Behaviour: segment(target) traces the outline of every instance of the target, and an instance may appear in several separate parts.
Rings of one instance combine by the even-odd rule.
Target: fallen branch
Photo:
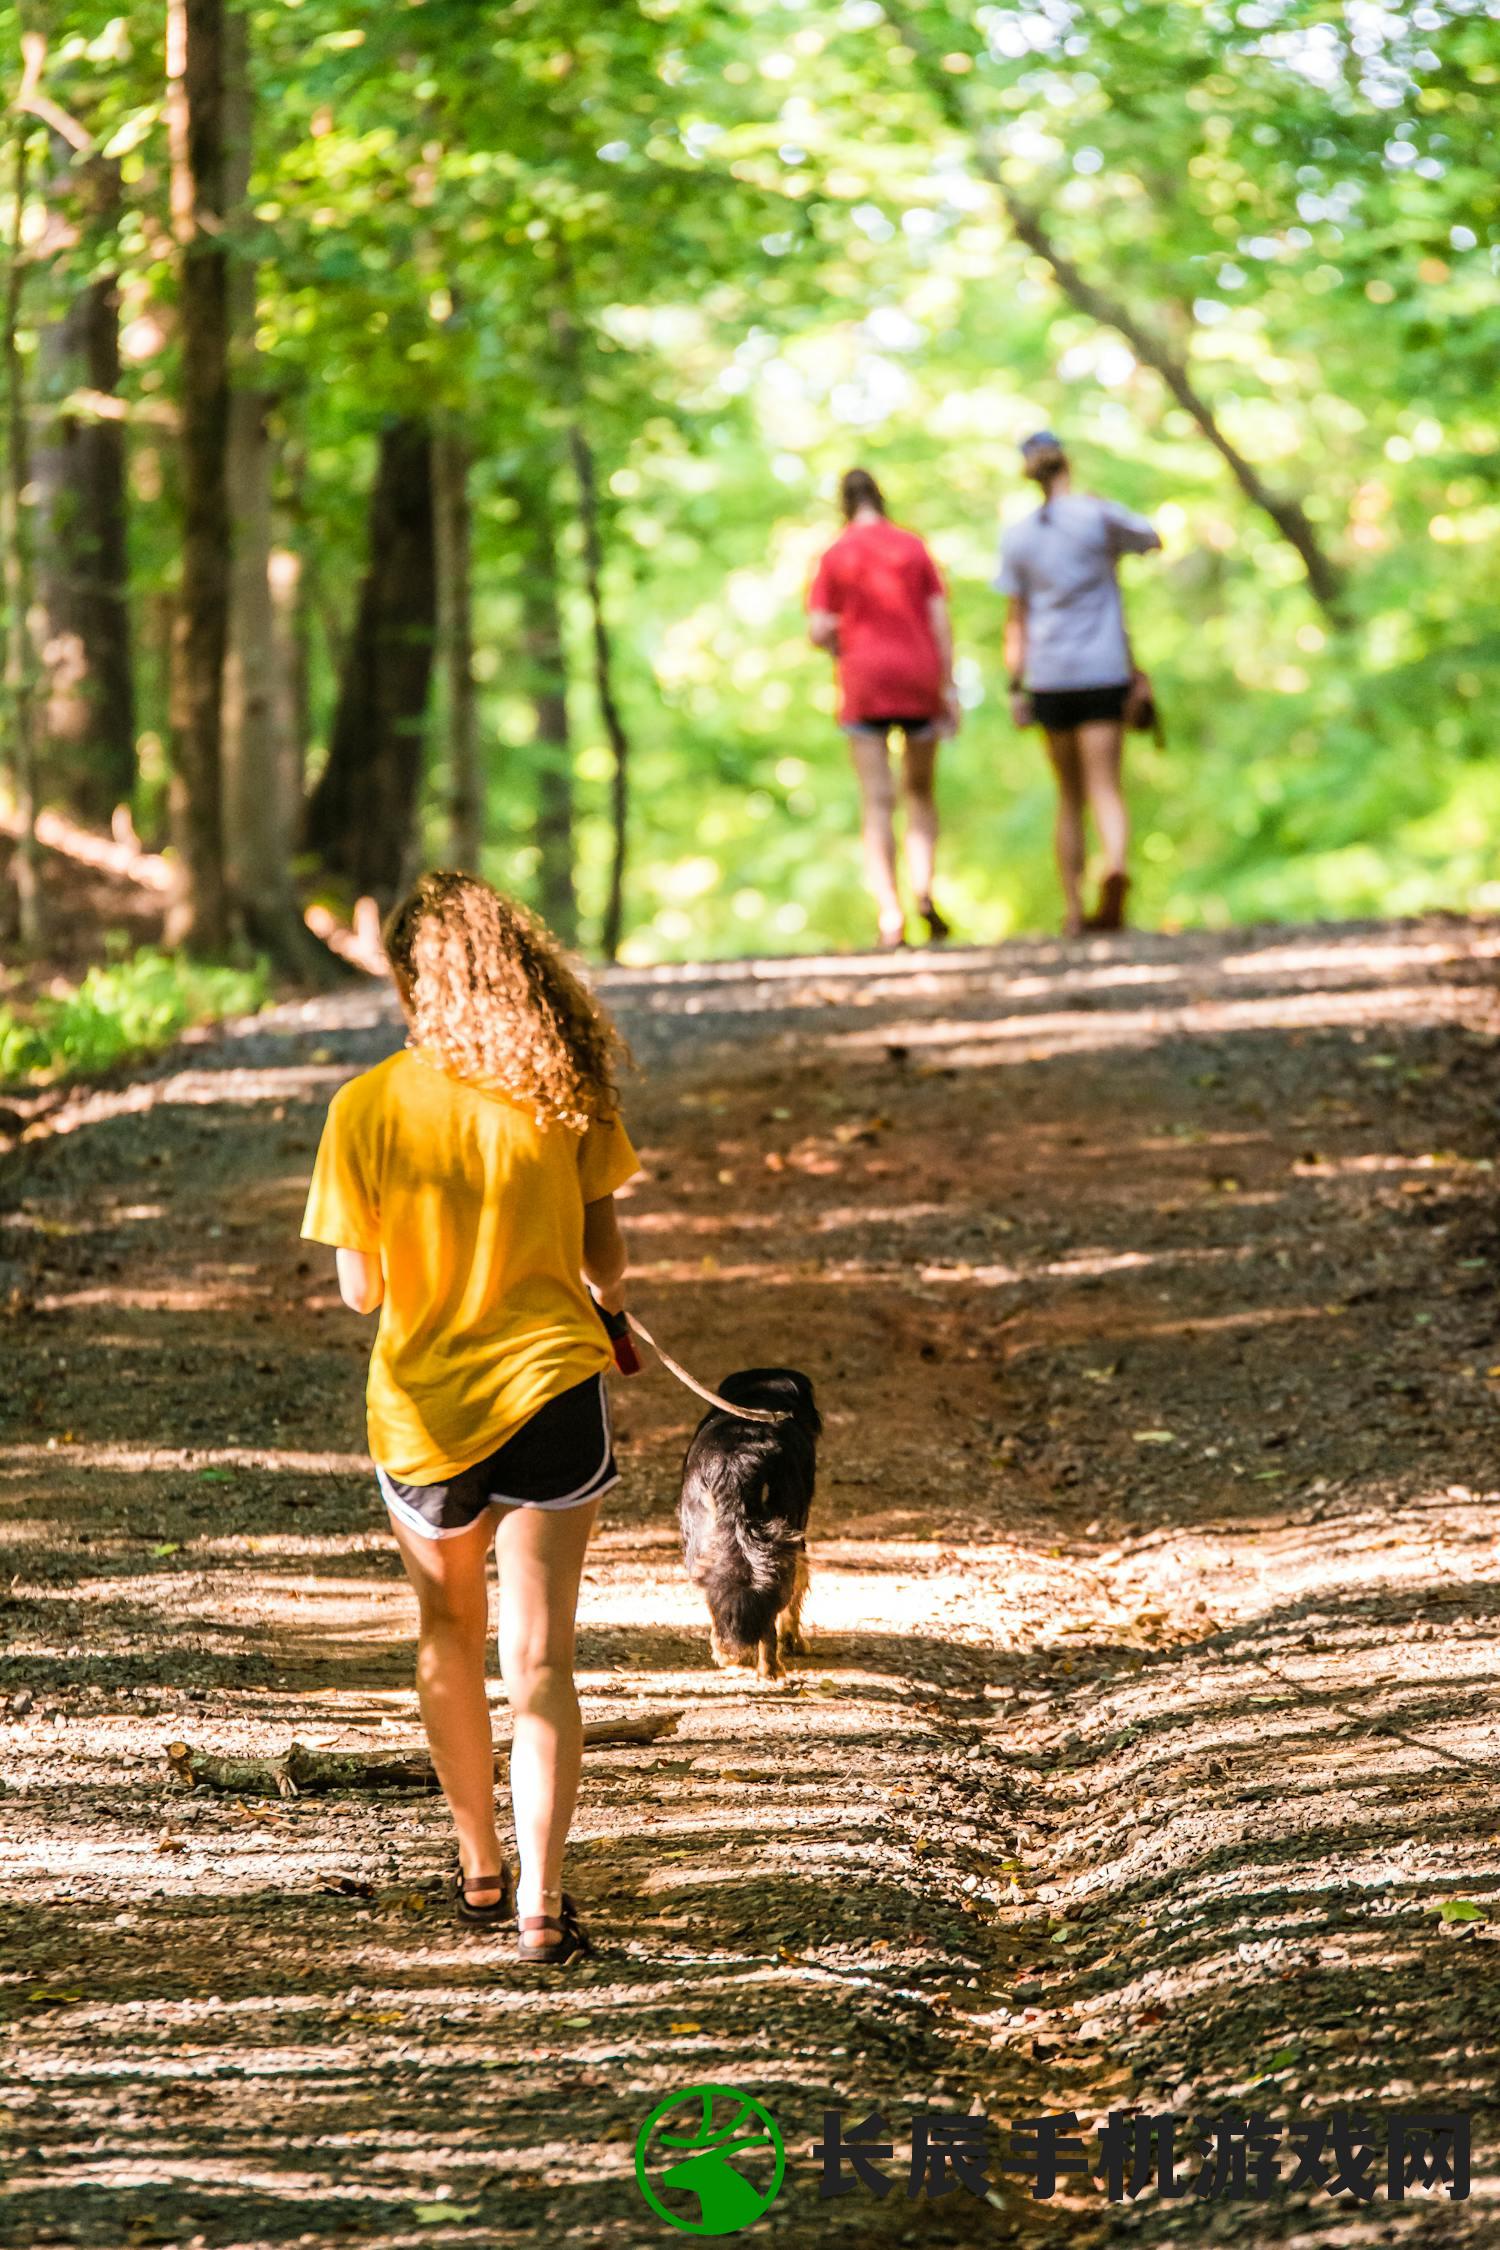
[[[123,809],[117,815],[114,835],[110,839],[82,826],[56,810],[44,809],[35,816],[35,837],[41,845],[81,864],[127,879],[145,889],[163,895],[170,893],[174,879],[170,863],[163,856],[143,850]],[[0,806],[0,833],[19,836],[22,824],[13,809]]]
[[[321,902],[313,902],[305,909],[304,920],[308,928],[334,955],[367,974],[379,978],[389,976],[389,966],[383,950],[379,909],[372,898],[362,897],[355,904],[352,927],[346,927],[330,907]]]
[[[435,1792],[439,1787],[431,1762],[421,1754],[373,1755],[357,1752],[324,1752],[294,1741],[279,1759],[249,1759],[213,1756],[179,1740],[165,1745],[166,1773],[181,1785],[238,1797],[275,1796],[286,1798],[344,1790]],[[587,1722],[582,1730],[585,1746],[642,1745],[676,1731],[684,1712],[674,1709],[630,1718]],[[504,1757],[509,1744],[501,1744],[498,1755]]]

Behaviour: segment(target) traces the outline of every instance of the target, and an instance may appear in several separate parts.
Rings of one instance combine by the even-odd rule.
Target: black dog
[[[815,1486],[816,1442],[822,1428],[810,1378],[794,1369],[748,1369],[729,1375],[718,1388],[729,1403],[780,1412],[786,1418],[774,1423],[749,1421],[714,1407],[700,1422],[686,1452],[679,1515],[685,1565],[692,1580],[703,1590],[712,1619],[711,1654],[720,1667],[753,1665],[763,1679],[783,1677],[782,1656],[804,1653],[800,1615],[808,1584],[805,1533]]]

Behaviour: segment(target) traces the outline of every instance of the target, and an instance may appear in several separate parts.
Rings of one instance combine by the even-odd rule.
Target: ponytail
[[[872,508],[882,516],[886,515],[886,505],[881,489],[874,477],[863,468],[852,468],[843,475],[840,485],[840,503],[846,521],[851,521],[862,508]]]

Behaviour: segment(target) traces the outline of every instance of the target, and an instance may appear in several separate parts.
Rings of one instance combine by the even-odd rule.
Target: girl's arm
[[[345,1304],[356,1313],[368,1314],[377,1310],[384,1300],[384,1282],[379,1255],[340,1247],[335,1252],[340,1294]]]
[[[613,1313],[622,1312],[624,1305],[624,1279],[628,1266],[628,1252],[615,1209],[613,1194],[585,1204],[583,1272],[604,1310]]]
[[[928,614],[930,626],[937,645],[941,664],[945,694],[951,695],[953,686],[954,645],[949,607],[945,596],[940,593],[928,598]]]
[[[1026,647],[1026,604],[1023,598],[1011,597],[1007,604],[1004,631],[1004,661],[1008,680],[1012,693],[1018,691],[1024,683]]]
[[[815,607],[808,614],[808,636],[813,645],[827,650],[831,653],[837,653],[838,633],[838,618],[836,613]]]
[[[1025,688],[1027,621],[1027,606],[1024,597],[1010,596],[1007,602],[1004,632],[1004,659],[1008,680],[1012,720],[1019,728],[1032,724],[1030,701]]]

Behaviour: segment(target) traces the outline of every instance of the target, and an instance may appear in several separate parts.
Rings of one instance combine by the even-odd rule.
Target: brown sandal
[[[513,1920],[515,1913],[514,1879],[508,1865],[503,1865],[498,1874],[466,1878],[460,1868],[455,1877],[455,1892],[459,1919],[473,1926],[492,1928]],[[498,1894],[493,1901],[482,1903],[469,1899],[469,1888],[477,1890],[495,1890]]]
[[[535,1915],[519,1918],[517,1948],[520,1959],[525,1963],[560,1967],[575,1957],[592,1955],[594,1949],[570,1895],[563,1893],[559,1915],[555,1916]]]
[[[916,912],[925,923],[929,943],[940,944],[952,936],[952,926],[937,908],[930,895],[925,899],[917,900]]]
[[[1098,907],[1095,914],[1086,918],[1085,929],[1106,932],[1118,932],[1125,927],[1125,906],[1129,885],[1129,877],[1120,871],[1106,876],[1102,883]]]

